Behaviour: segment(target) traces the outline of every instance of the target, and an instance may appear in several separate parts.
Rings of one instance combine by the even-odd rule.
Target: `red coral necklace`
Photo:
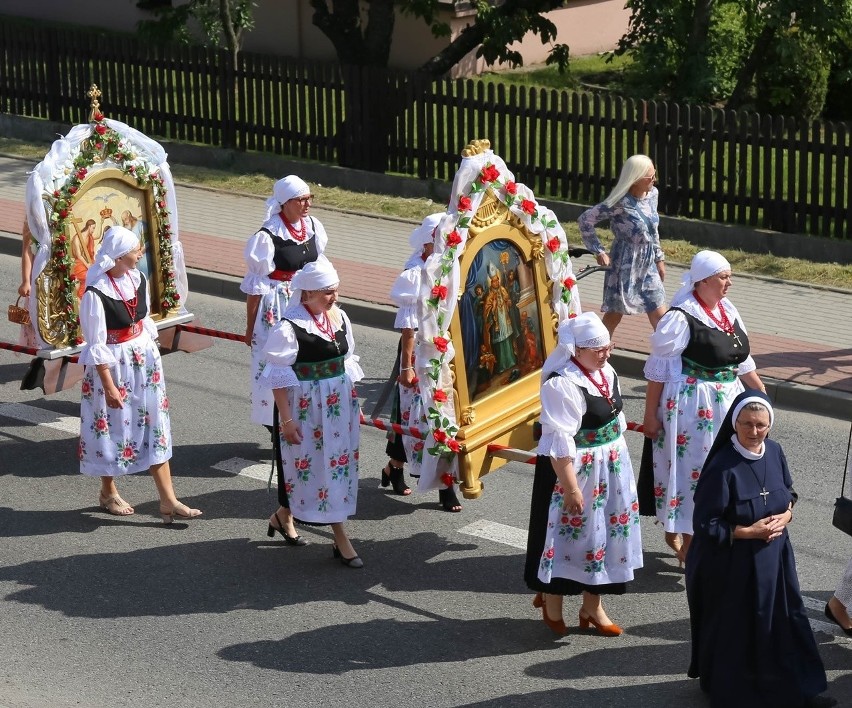
[[[306,309],[319,330],[329,338],[339,353],[340,349],[339,345],[337,341],[333,327],[327,313],[323,313],[323,321],[319,320],[310,309],[306,307]]]
[[[121,291],[118,287],[116,282],[111,275],[107,274],[109,279],[112,284],[115,291],[123,303],[131,320],[131,324],[135,324],[136,320],[136,315],[138,307],[138,298],[136,294],[130,299],[125,299]]]
[[[303,217],[299,221],[300,225],[300,229],[296,229],[289,223],[287,219],[282,216],[282,220],[286,228],[293,240],[300,243],[304,241],[307,236],[306,223]]]
[[[736,349],[742,342],[735,332],[734,326],[731,322],[720,300],[718,304],[719,312],[720,316],[717,318],[712,311],[702,300],[695,291],[693,296],[710,320],[714,323],[725,333],[729,336],[733,336],[735,341],[733,345]]]
[[[607,401],[611,407],[613,415],[617,413],[615,404],[611,394],[610,386],[602,369],[601,372],[601,382],[599,383],[594,379],[590,371],[585,368],[573,355],[571,360],[583,374],[595,387],[598,391]]]

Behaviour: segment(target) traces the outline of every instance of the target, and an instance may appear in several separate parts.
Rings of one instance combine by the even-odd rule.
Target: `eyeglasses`
[[[614,348],[614,344],[611,344],[604,347],[596,348],[590,348],[588,349],[596,354],[601,355],[606,353],[610,353]]]
[[[309,195],[302,197],[297,197],[290,200],[291,201],[295,201],[299,203],[303,206],[312,204],[315,198],[314,195]]]
[[[766,424],[756,424],[748,422],[744,422],[736,421],[735,424],[737,427],[741,427],[745,429],[752,429],[760,433],[766,432],[770,426]]]

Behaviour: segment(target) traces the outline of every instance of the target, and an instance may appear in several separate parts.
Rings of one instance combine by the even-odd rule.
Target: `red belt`
[[[113,344],[122,343],[134,338],[142,333],[143,327],[141,320],[130,327],[122,329],[107,329],[107,344]]]
[[[291,281],[294,275],[295,275],[295,271],[274,270],[267,276],[271,279],[279,281]]]

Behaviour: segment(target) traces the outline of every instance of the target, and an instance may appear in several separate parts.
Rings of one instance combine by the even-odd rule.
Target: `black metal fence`
[[[617,178],[623,159],[636,152],[647,152],[658,166],[662,213],[783,231],[849,238],[852,201],[852,149],[849,126],[701,107],[495,84],[477,80],[436,79],[420,74],[242,53],[235,67],[228,52],[196,47],[154,47],[137,40],[83,30],[45,28],[5,21],[0,28],[0,111],[72,124],[88,119],[87,89],[93,81],[101,88],[104,114],[159,138],[246,150],[255,150],[376,171],[451,181],[458,164],[460,150],[470,139],[486,137],[520,180],[543,196],[586,203],[602,201]]]

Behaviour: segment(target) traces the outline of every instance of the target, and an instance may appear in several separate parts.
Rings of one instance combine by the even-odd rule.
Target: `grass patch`
[[[498,84],[543,88],[581,90],[585,87],[597,87],[619,92],[625,87],[625,73],[632,64],[632,59],[627,55],[617,56],[607,52],[571,58],[567,73],[561,74],[556,66],[538,65],[528,66],[517,69],[483,73],[480,77],[483,81]]]
[[[735,272],[752,274],[809,284],[852,289],[852,265],[817,263],[801,259],[775,257],[770,254],[755,254],[736,249],[720,251],[730,262]],[[435,211],[440,207],[430,199],[418,199],[349,191],[338,188],[312,184],[312,190],[317,198],[316,206],[364,213],[418,220]],[[275,179],[261,174],[237,174],[227,170],[172,164],[171,169],[176,181],[228,192],[236,192],[268,197],[271,193]],[[43,158],[48,145],[28,142],[7,138],[0,138],[0,151],[37,162]],[[664,239],[662,244],[667,260],[673,263],[688,264],[694,255],[704,248],[685,241]],[[577,222],[562,222],[570,244],[582,244]],[[608,245],[612,233],[602,230],[598,232],[603,243]]]

